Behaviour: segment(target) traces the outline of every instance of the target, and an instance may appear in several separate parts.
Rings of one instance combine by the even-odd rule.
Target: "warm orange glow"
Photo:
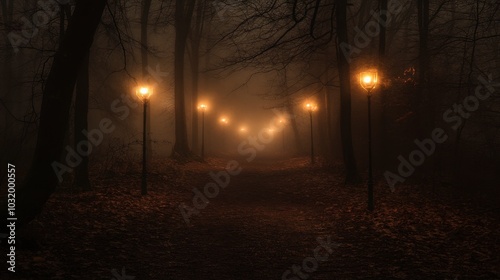
[[[307,111],[314,112],[312,111],[316,111],[317,107],[316,104],[312,103],[306,103],[305,107]]]
[[[239,132],[242,133],[246,133],[248,131],[246,127],[245,126],[241,126],[243,127],[240,127]]]
[[[198,107],[199,110],[206,111],[208,107],[206,104],[200,104]]]
[[[229,122],[228,118],[224,117],[221,117],[220,119],[220,123],[224,125],[227,125]]]
[[[360,84],[365,90],[369,91],[376,87],[376,86],[378,82],[378,74],[376,70],[370,70],[360,73]]]
[[[146,86],[141,86],[136,89],[136,94],[139,99],[143,102],[147,102],[152,94],[153,90],[150,88]]]

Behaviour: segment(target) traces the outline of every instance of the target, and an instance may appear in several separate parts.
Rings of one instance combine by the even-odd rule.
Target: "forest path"
[[[151,164],[148,195],[140,196],[140,167],[133,167],[131,172],[113,173],[96,173],[93,178],[95,188],[92,192],[77,193],[63,187],[52,195],[43,212],[25,233],[19,232],[19,237],[32,235],[41,245],[36,249],[23,249],[20,245],[16,253],[16,274],[0,270],[0,279],[40,280],[73,279],[157,280],[210,279],[218,280],[331,279],[500,279],[498,256],[500,235],[498,209],[454,199],[450,195],[430,193],[425,186],[400,184],[394,194],[380,178],[375,185],[375,212],[368,212],[366,184],[344,186],[341,172],[310,166],[308,158],[290,159],[257,159],[249,163],[237,158],[242,168],[241,173],[231,177],[228,186],[220,190],[198,214],[191,215],[187,225],[179,207],[184,204],[193,207],[194,188],[202,191],[206,184],[212,182],[211,172],[220,173],[231,159],[208,159],[208,163],[193,162],[180,165],[171,161],[159,161]],[[320,242],[329,246],[322,249]]]
[[[199,215],[192,217],[191,226],[184,231],[173,233],[173,244],[172,258],[178,264],[171,267],[170,274],[189,275],[188,279],[281,279],[284,272],[294,264],[302,265],[303,258],[314,256],[313,250],[319,245],[316,239],[319,237],[325,240],[331,230],[323,210],[328,203],[327,198],[319,193],[310,193],[310,186],[313,182],[309,181],[311,172],[309,168],[292,167],[282,161],[264,160],[256,160],[251,163],[244,163],[240,174],[232,176],[227,187],[220,190],[219,195],[211,200],[205,209],[200,210]],[[318,263],[314,279],[320,279],[321,269],[322,264]],[[202,190],[203,184],[198,188]]]

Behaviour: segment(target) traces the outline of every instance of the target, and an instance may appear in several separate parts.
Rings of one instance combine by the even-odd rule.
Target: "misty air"
[[[127,1],[105,0],[0,0],[1,43],[0,48],[0,226],[1,279],[44,280],[68,279],[159,280],[213,280],[394,279],[500,279],[500,207],[500,2],[492,0],[372,0],[368,1],[340,0],[135,0]]]

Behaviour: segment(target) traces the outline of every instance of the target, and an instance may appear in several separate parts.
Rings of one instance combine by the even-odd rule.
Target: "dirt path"
[[[174,233],[173,240],[180,240],[173,246],[172,257],[181,265],[172,269],[170,273],[178,275],[189,275],[189,279],[281,279],[283,273],[294,263],[302,265],[303,258],[314,256],[313,251],[319,245],[315,238],[328,236],[328,229],[324,217],[321,217],[325,203],[311,199],[311,195],[307,193],[307,182],[301,180],[297,170],[284,169],[281,162],[253,162],[255,163],[243,165],[243,173],[232,177],[229,186],[222,190],[199,215],[192,220],[192,226],[185,231]],[[321,267],[326,267],[323,262],[315,275],[315,279],[320,279]],[[292,185],[290,178],[295,178]]]
[[[456,201],[433,195],[418,186],[402,185],[393,193],[382,183],[377,184],[375,190],[376,209],[372,214],[366,210],[366,185],[344,187],[340,173],[310,167],[307,159],[277,160],[259,160],[243,165],[241,174],[230,177],[230,183],[197,214],[190,217],[190,225],[186,224],[179,209],[181,202],[192,206],[193,188],[203,189],[206,184],[213,181],[209,173],[222,171],[228,160],[218,159],[205,164],[194,163],[176,167],[175,178],[170,167],[159,164],[152,165],[149,195],[140,197],[140,174],[118,174],[95,177],[96,190],[86,193],[74,193],[61,189],[51,197],[43,213],[29,230],[27,235],[36,238],[40,245],[36,248],[19,249],[17,253],[17,271],[14,276],[4,271],[0,272],[0,279],[42,280],[47,279],[85,279],[150,280],[215,279],[219,280],[284,279],[499,279],[498,241],[500,237],[498,212],[474,206],[466,201]]]

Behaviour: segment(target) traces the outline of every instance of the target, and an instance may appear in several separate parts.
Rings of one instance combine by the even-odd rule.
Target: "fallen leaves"
[[[440,200],[416,186],[400,186],[394,194],[385,185],[377,185],[375,189],[375,212],[366,211],[366,185],[344,186],[342,176],[317,166],[311,167],[306,157],[277,162],[258,162],[243,165],[243,174],[231,178],[231,183],[197,216],[193,217],[191,226],[186,226],[177,208],[180,203],[191,202],[192,188],[202,186],[210,180],[209,172],[223,169],[227,159],[207,159],[208,163],[194,162],[176,164],[170,161],[155,163],[149,176],[149,194],[143,198],[140,194],[140,176],[138,172],[105,176],[96,173],[93,179],[95,190],[84,193],[74,193],[67,189],[61,189],[50,198],[42,215],[34,222],[30,231],[41,244],[41,248],[34,251],[23,250],[18,252],[19,279],[111,279],[111,269],[127,267],[127,273],[139,279],[278,279],[291,264],[301,262],[315,247],[315,238],[322,236],[331,236],[332,241],[342,244],[329,257],[329,261],[321,264],[311,279],[455,279],[499,279],[498,241],[500,236],[497,211],[478,211],[477,206],[464,201]]]

